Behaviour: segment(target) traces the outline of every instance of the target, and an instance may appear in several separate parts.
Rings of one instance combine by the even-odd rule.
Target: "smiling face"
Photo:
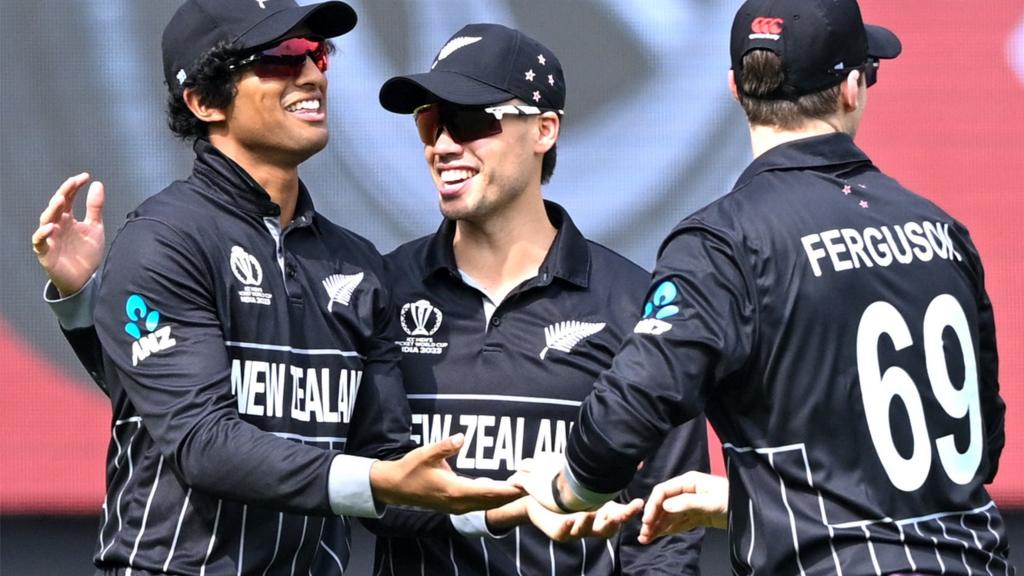
[[[445,129],[434,144],[425,146],[424,155],[439,194],[440,209],[445,218],[454,220],[481,221],[505,209],[516,202],[530,189],[540,187],[540,169],[543,153],[538,151],[540,117],[507,115],[501,120],[502,133],[462,143],[456,143]]]

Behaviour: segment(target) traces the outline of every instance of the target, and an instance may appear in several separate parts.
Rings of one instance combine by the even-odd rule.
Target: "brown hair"
[[[738,74],[738,99],[752,125],[774,126],[783,129],[797,129],[809,120],[825,118],[837,112],[840,85],[800,97],[795,100],[784,99],[773,95],[785,80],[785,72],[782,62],[776,54],[768,50],[760,49],[751,51],[744,56],[742,62],[742,74]]]

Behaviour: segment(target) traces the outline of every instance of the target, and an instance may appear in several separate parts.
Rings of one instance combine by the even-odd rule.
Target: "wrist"
[[[375,500],[380,503],[386,505],[395,504],[393,488],[395,484],[394,480],[396,463],[391,461],[378,460],[371,465],[369,473],[369,479],[371,491]]]
[[[487,530],[493,534],[496,534],[507,531],[521,524],[525,523],[528,519],[526,504],[526,496],[503,506],[485,511],[484,517]]]

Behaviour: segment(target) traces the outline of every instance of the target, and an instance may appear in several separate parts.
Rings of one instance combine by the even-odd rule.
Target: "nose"
[[[296,84],[301,85],[321,83],[326,83],[326,76],[315,63],[311,56],[307,55],[301,72],[295,80]]]
[[[442,156],[459,155],[462,151],[462,145],[453,140],[446,127],[443,127],[433,146],[433,150],[434,154]]]

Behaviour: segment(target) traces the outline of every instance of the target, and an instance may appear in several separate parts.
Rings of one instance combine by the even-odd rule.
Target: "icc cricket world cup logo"
[[[256,286],[261,284],[262,280],[262,269],[255,257],[248,253],[241,246],[233,246],[230,255],[230,266],[233,273],[237,279],[245,285],[250,286]]]
[[[402,329],[410,336],[419,336],[428,337],[436,333],[440,327],[443,315],[441,311],[432,305],[426,300],[420,300],[413,303],[408,303],[403,306],[400,313],[400,321]]]

